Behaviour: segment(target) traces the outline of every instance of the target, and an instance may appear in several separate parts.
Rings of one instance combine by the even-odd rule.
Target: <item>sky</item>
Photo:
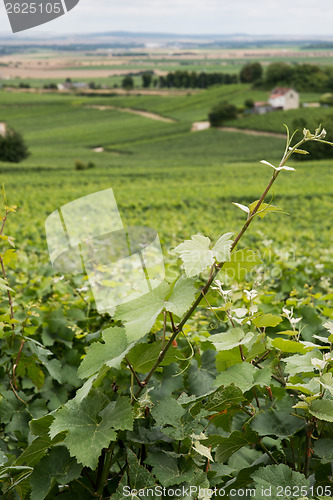
[[[39,27],[23,32],[26,36],[38,33],[54,34],[89,33],[111,31],[154,32],[186,34],[229,34],[240,33],[254,35],[314,35],[333,36],[333,0],[321,0],[317,2],[312,0],[161,0],[80,0],[79,4],[71,11],[63,16]],[[4,6],[4,3],[0,0],[0,32],[2,36],[12,34]]]

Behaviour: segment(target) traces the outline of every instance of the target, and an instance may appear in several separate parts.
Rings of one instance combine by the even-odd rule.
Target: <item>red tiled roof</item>
[[[277,87],[273,89],[271,93],[270,98],[275,98],[283,96],[287,93],[293,89],[290,88]]]

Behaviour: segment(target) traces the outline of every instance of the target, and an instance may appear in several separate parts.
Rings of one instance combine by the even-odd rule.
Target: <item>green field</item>
[[[34,244],[35,239],[42,242],[42,252],[47,259],[43,227],[46,216],[61,205],[81,196],[110,187],[114,189],[119,206],[128,223],[144,223],[157,228],[167,246],[195,232],[202,232],[214,238],[223,230],[237,231],[243,214],[232,205],[232,201],[247,203],[257,198],[270,175],[269,168],[258,163],[262,159],[277,163],[284,147],[284,140],[276,137],[252,136],[215,130],[191,133],[191,121],[207,118],[208,109],[217,101],[225,98],[237,104],[252,94],[250,88],[238,86],[221,87],[189,96],[176,97],[140,96],[97,98],[5,92],[0,93],[1,118],[23,134],[32,154],[22,164],[1,163],[1,180],[5,185],[10,201],[23,209],[11,224],[19,245]],[[308,240],[312,244],[318,239],[325,243],[331,232],[328,217],[333,205],[332,165],[328,160],[298,165],[295,173],[282,175],[275,192],[274,202],[292,215],[273,215],[269,222],[258,222],[256,227],[283,243],[297,231],[297,241]],[[263,117],[251,117],[238,120],[237,126],[282,131],[282,122],[288,122],[287,114],[276,113]],[[92,109],[87,106],[99,104],[148,110],[176,119],[176,123],[166,123],[119,111]],[[75,171],[74,161],[95,162],[95,169]],[[102,153],[94,153],[93,148],[102,146],[106,150]],[[316,114],[318,110],[305,109],[301,112]],[[261,98],[263,93],[258,92],[254,98]]]
[[[266,93],[253,91],[246,84],[216,87],[182,96],[92,96],[0,91],[0,119],[22,134],[30,150],[30,157],[18,164],[0,162],[0,181],[5,185],[9,205],[18,205],[16,214],[2,208],[0,275],[0,496],[9,500],[123,499],[125,483],[142,489],[134,497],[143,499],[156,483],[168,487],[194,484],[233,488],[273,483],[290,497],[290,481],[311,500],[326,497],[307,493],[309,485],[331,483],[333,412],[332,335],[332,275],[333,160],[286,163],[297,171],[281,171],[266,201],[282,208],[283,213],[266,213],[265,218],[255,217],[255,209],[248,210],[249,216],[255,218],[246,233],[247,215],[231,202],[248,206],[260,197],[272,177],[272,167],[260,163],[263,159],[277,166],[284,153],[285,139],[266,130],[282,132],[282,124],[303,116],[314,122],[330,109],[300,109],[293,112],[239,118],[229,124],[258,131],[211,129],[191,133],[193,121],[206,120],[209,109],[223,99],[241,106],[246,98],[265,100]],[[108,286],[132,293],[138,284],[126,258],[118,276],[103,274],[104,267],[112,268],[115,245],[103,236],[92,252],[88,243],[82,261],[86,267],[92,263],[93,276],[64,272],[64,276],[51,267],[44,228],[46,218],[61,206],[89,194],[112,188],[125,226],[150,226],[158,231],[165,262],[165,279],[155,289],[115,307],[94,302],[93,293],[101,285],[108,296]],[[157,267],[140,251],[145,276]],[[215,245],[199,236],[184,245],[178,245],[199,233],[208,236]],[[133,114],[133,110],[146,110],[156,115]],[[273,208],[261,205],[257,216]],[[77,170],[78,161],[87,168]]]

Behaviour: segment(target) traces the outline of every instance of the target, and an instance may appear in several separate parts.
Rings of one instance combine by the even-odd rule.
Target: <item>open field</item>
[[[37,239],[42,245],[44,256],[47,260],[43,226],[46,216],[61,205],[86,194],[110,187],[114,189],[119,205],[129,223],[146,223],[155,227],[160,231],[166,244],[170,245],[194,231],[206,233],[213,237],[218,235],[221,228],[236,231],[243,215],[232,205],[232,201],[249,202],[258,196],[260,188],[267,182],[270,173],[268,168],[257,163],[262,159],[278,161],[284,146],[284,139],[272,137],[253,137],[239,133],[210,130],[190,133],[192,120],[205,118],[209,109],[222,93],[234,102],[244,98],[249,90],[240,95],[239,87],[228,86],[191,96],[159,97],[136,96],[130,97],[97,98],[23,93],[16,94],[5,92],[0,93],[1,118],[22,132],[31,150],[31,156],[19,165],[1,164],[1,181],[5,183],[10,201],[24,208],[13,224],[18,224],[16,237],[24,246]],[[327,240],[330,234],[329,221],[324,219],[333,207],[333,185],[331,181],[331,163],[326,161],[297,165],[297,172],[283,176],[276,191],[274,203],[281,204],[292,216],[273,216],[268,224],[258,223],[258,229],[262,227],[267,234],[276,236],[281,242],[292,236],[297,227],[298,238]],[[166,123],[126,112],[111,109],[99,110],[101,105],[145,109],[177,120],[173,123]],[[73,162],[77,160],[95,162],[95,168],[84,171],[75,171]],[[279,125],[270,127],[268,121],[266,129],[282,132],[282,123],[287,118],[274,113],[274,119]],[[98,154],[92,150],[98,147],[106,148],[104,152]],[[253,117],[260,123],[268,117]],[[255,128],[249,117],[243,121]],[[314,217],[322,222],[313,225]]]
[[[2,210],[0,272],[0,454],[1,496],[9,500],[48,499],[124,498],[121,488],[125,483],[142,489],[136,498],[144,498],[147,484],[177,487],[196,481],[199,485],[240,487],[254,484],[256,473],[272,482],[281,480],[290,491],[289,478],[297,485],[323,484],[331,479],[333,390],[330,351],[332,344],[333,252],[332,248],[333,160],[286,163],[297,171],[281,171],[266,201],[281,208],[284,213],[268,213],[266,218],[255,217],[246,233],[247,214],[232,202],[248,206],[259,198],[272,178],[272,168],[259,160],[277,165],[285,149],[282,124],[303,116],[314,121],[332,113],[330,109],[302,108],[298,110],[235,119],[229,124],[233,129],[207,129],[191,133],[193,122],[207,120],[208,111],[223,99],[241,107],[246,99],[267,100],[267,93],[236,83],[198,91],[164,91],[142,95],[136,93],[85,94],[0,89],[0,120],[21,133],[32,154],[21,163],[0,162],[0,182],[4,184],[9,205],[18,205],[16,213]],[[104,279],[103,268],[109,266],[115,240],[101,238],[91,254],[81,254],[82,262],[92,264],[94,276],[55,272],[50,263],[44,226],[47,216],[67,203],[112,187],[124,226],[147,226],[158,230],[165,264],[165,280],[148,293],[133,301],[97,308],[89,283],[107,294],[114,285],[132,293],[137,285],[127,271],[127,259],[122,271]],[[186,244],[181,263],[172,249],[198,232],[206,236],[221,246],[208,247],[208,240],[199,237]],[[211,276],[220,268],[221,289],[209,286]],[[145,277],[156,270],[142,251]],[[319,101],[317,94],[302,94],[302,101]],[[85,235],[87,217],[94,217],[93,209],[80,220]],[[244,231],[244,235],[233,253],[233,248]],[[63,231],[68,221],[61,217]]]
[[[0,77],[6,81],[16,83],[22,80],[30,80],[35,83],[59,82],[67,78],[71,78],[77,81],[89,81],[93,79],[97,82],[114,85],[119,83],[119,77],[129,73],[134,73],[140,71],[153,71],[157,75],[161,75],[179,70],[212,72],[239,73],[242,66],[249,62],[260,61],[264,67],[273,62],[282,60],[292,63],[308,63],[323,66],[332,65],[333,50],[303,49],[295,44],[290,46],[276,47],[234,49],[230,48],[221,49],[215,48],[179,50],[174,49],[143,47],[142,48],[81,50],[73,51],[67,50],[29,49],[22,51],[22,48],[15,53],[0,55]]]

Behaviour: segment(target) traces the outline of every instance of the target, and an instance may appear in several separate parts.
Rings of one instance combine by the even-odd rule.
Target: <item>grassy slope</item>
[[[7,120],[24,134],[33,154],[20,165],[1,164],[1,182],[5,182],[10,202],[18,204],[24,210],[9,221],[10,229],[20,244],[42,249],[43,256],[47,258],[43,227],[46,216],[62,204],[92,192],[112,187],[126,223],[147,224],[157,228],[165,245],[179,241],[193,233],[202,232],[215,238],[223,231],[237,231],[245,215],[230,202],[249,203],[258,197],[270,176],[269,168],[257,163],[261,158],[276,162],[283,147],[283,140],[277,138],[255,137],[212,130],[190,134],[187,119],[171,125],[124,113],[83,108],[85,104],[95,103],[94,99],[40,95],[0,93],[1,119]],[[283,173],[276,187],[274,203],[280,205],[293,216],[272,216],[269,220],[257,221],[257,229],[264,229],[266,234],[282,241],[295,238],[296,230],[298,242],[320,240],[327,243],[331,230],[327,215],[333,209],[333,187],[330,161],[297,165],[297,173]],[[77,172],[73,165],[76,159],[96,162],[96,168]],[[158,97],[154,111],[160,112],[163,107],[169,105],[169,98]],[[105,144],[110,152],[95,154],[90,146]],[[189,105],[186,112],[192,113]],[[125,99],[123,104],[130,105]]]
[[[252,115],[244,118],[226,122],[226,125],[231,125],[240,128],[259,130],[269,131],[283,133],[284,131],[283,123],[287,124],[291,131],[294,128],[293,123],[295,119],[304,118],[309,123],[311,128],[316,128],[321,122],[324,127],[325,125],[325,116],[332,116],[333,112],[331,108],[302,108],[295,110],[290,110],[286,112],[282,111],[277,111],[265,114],[266,115]]]

